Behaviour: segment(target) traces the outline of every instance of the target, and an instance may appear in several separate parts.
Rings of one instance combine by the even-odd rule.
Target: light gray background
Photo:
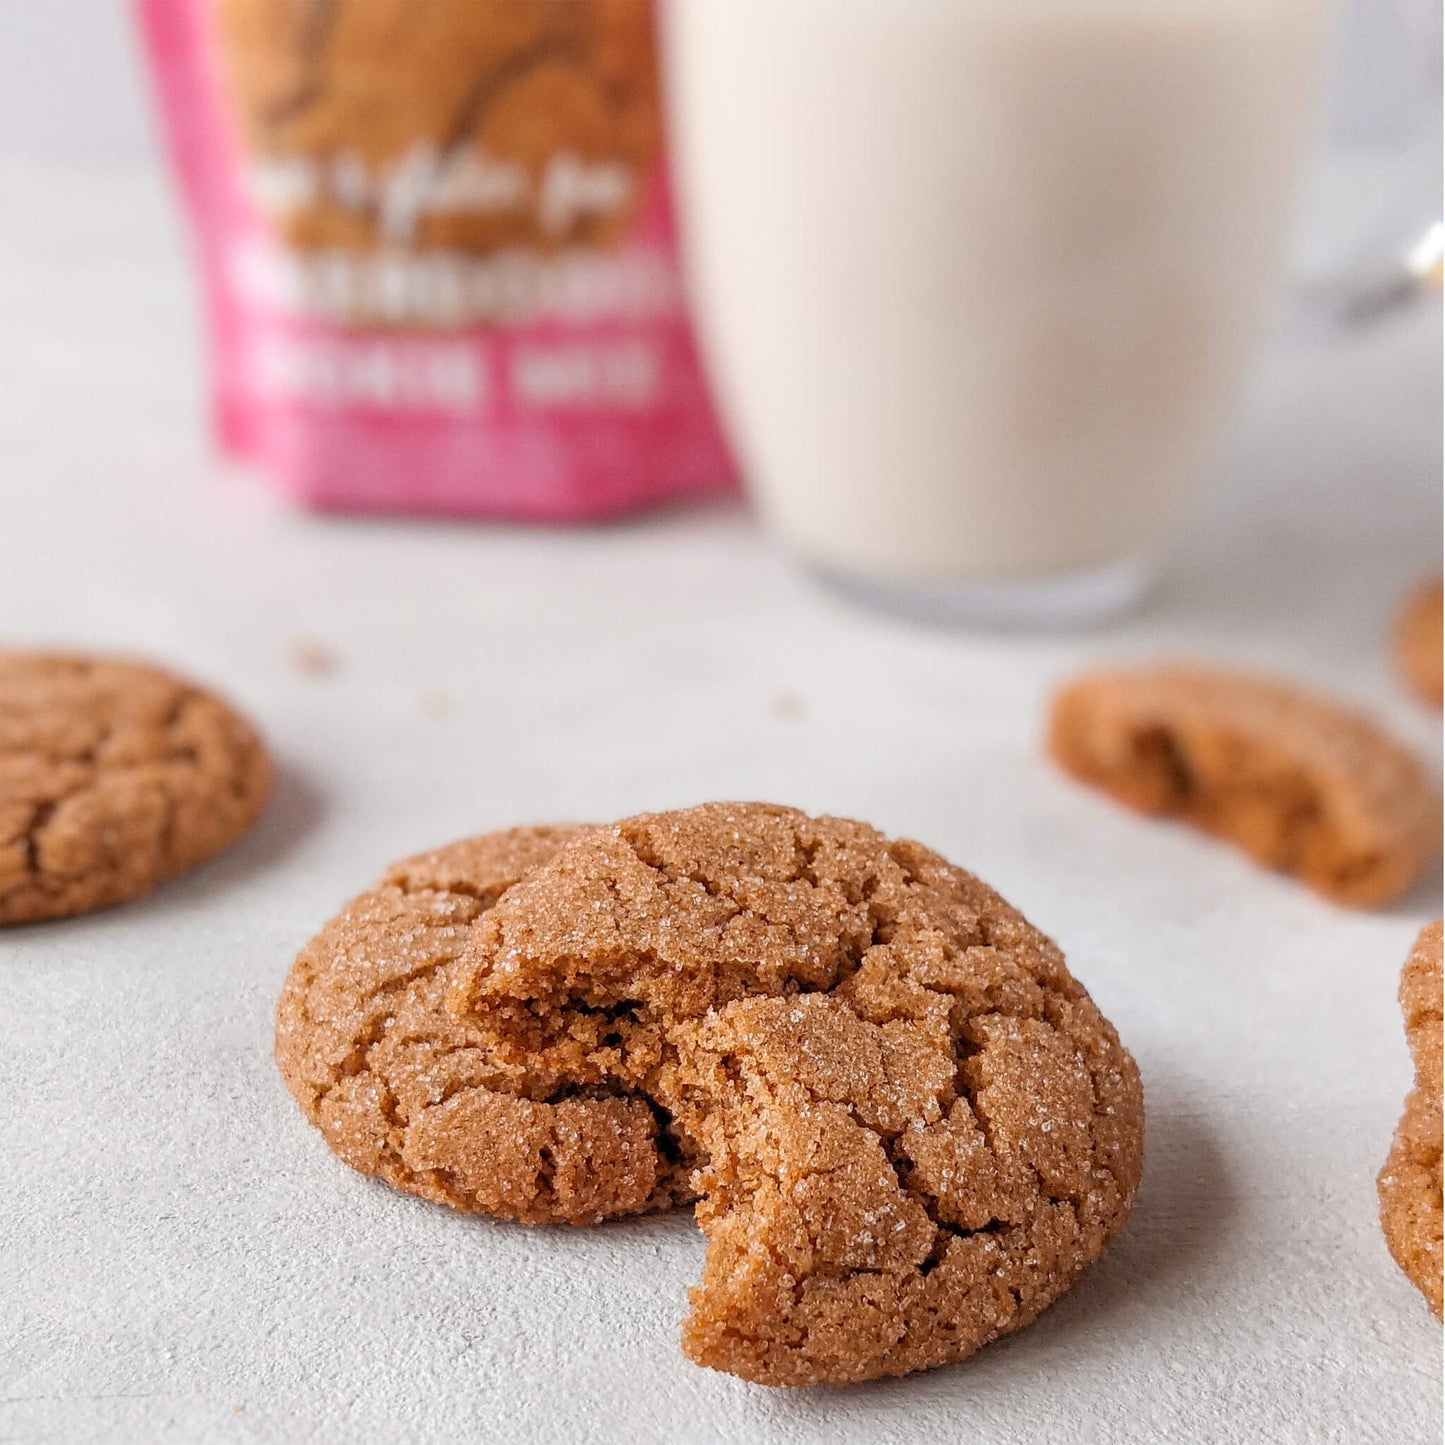
[[[253,836],[216,863],[123,911],[0,935],[4,1190],[0,1205],[0,1438],[22,1440],[1056,1441],[1407,1442],[1440,1438],[1440,1332],[1380,1239],[1373,1184],[1410,1078],[1393,989],[1414,930],[1441,909],[1438,872],[1404,904],[1377,916],[1338,911],[1187,832],[1137,822],[1060,779],[1041,759],[1036,739],[1049,687],[1100,655],[1201,654],[1283,669],[1365,705],[1439,764],[1439,720],[1398,691],[1382,643],[1401,591],[1440,559],[1440,324],[1428,310],[1326,345],[1278,344],[1261,361],[1239,423],[1159,593],[1139,615],[1101,633],[1029,638],[927,631],[849,609],[800,578],[728,507],[576,533],[303,518],[209,453],[188,258],[164,182],[143,162],[105,4],[5,5],[0,61],[0,189],[15,202],[0,232],[0,627],[7,639],[146,651],[226,688],[255,713],[283,765],[276,802]],[[767,797],[859,816],[930,843],[990,879],[1054,936],[1141,1061],[1150,1108],[1147,1176],[1133,1219],[1099,1267],[1037,1325],[953,1370],[831,1393],[772,1393],[691,1367],[674,1344],[703,1243],[686,1216],[581,1231],[513,1229],[420,1204],[347,1172],[298,1116],[269,1062],[271,1007],[290,958],[328,914],[402,852],[527,818],[604,817],[715,796]],[[305,676],[291,656],[307,640],[335,653],[332,676]],[[62,37],[72,70],[47,69]]]

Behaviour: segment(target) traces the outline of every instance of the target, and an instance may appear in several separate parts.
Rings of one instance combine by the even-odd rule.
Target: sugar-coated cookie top
[[[249,827],[261,810],[270,787],[271,766],[259,738],[247,722],[219,698],[148,664],[118,659],[47,653],[0,652],[0,925],[66,916],[135,898],[165,879],[223,849]]]

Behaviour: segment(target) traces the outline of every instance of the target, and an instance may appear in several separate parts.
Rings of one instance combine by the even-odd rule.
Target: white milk
[[[1168,537],[1232,401],[1280,255],[1320,66],[1326,0],[675,0],[666,10],[673,116],[694,290],[715,381],[758,498],[775,528],[802,558],[843,578],[934,598],[1010,583],[1051,585],[1094,576],[1131,586]]]

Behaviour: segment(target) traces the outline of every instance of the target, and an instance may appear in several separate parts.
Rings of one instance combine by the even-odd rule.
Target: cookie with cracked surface
[[[1437,1318],[1442,1317],[1442,1159],[1442,924],[1438,921],[1421,931],[1401,973],[1399,998],[1416,1077],[1378,1183],[1381,1225],[1392,1256],[1426,1299]]]
[[[285,983],[277,1008],[275,1054],[282,1076],[305,1114],[347,1165],[410,1193],[460,1209],[531,1223],[585,1223],[670,1205],[688,1196],[685,1163],[646,1099],[621,1088],[575,1088],[567,1080],[496,1060],[476,1028],[448,1013],[445,1001],[469,938],[508,889],[582,830],[557,827],[515,829],[459,842],[392,866],[376,886],[350,903],[299,955]]]
[[[1142,1104],[1137,1076],[1117,1040],[1081,994],[1037,992],[1038,1013],[981,1011],[952,1024],[943,1009],[899,1008],[892,986],[876,994],[864,982],[846,998],[837,994],[740,1001],[682,1030],[678,1114],[707,1150],[698,1217],[711,1245],[683,1332],[683,1351],[697,1362],[767,1385],[839,1384],[924,1369],[958,1359],[1028,1322],[1068,1289],[1105,1247],[1129,1211],[1141,1166]]]
[[[1158,665],[1090,673],[1066,685],[1053,700],[1047,748],[1066,772],[1143,814],[1177,817],[1241,847],[1256,863],[1297,877],[1328,898],[1352,906],[1382,906],[1404,893],[1439,852],[1439,788],[1416,759],[1366,717],[1295,687],[1250,674],[1186,665]]]
[[[903,1373],[958,1359],[1035,1317],[1097,1257],[1128,1214],[1142,1169],[1143,1095],[1133,1062],[1050,941],[988,887],[917,843],[888,839],[867,825],[763,805],[716,804],[632,819],[574,837],[503,896],[470,937],[453,978],[452,1012],[476,1027],[501,1066],[541,1070],[543,1078],[639,1091],[661,1109],[683,1155],[701,1159],[699,1218],[712,1241],[683,1346],[694,1360],[767,1384],[837,1383]]]
[[[121,659],[52,653],[0,651],[0,924],[27,923],[93,911],[142,896],[160,883],[219,852],[240,837],[258,817],[269,791],[272,767],[256,731],[229,706],[210,693],[148,664]]]
[[[1442,621],[1442,608],[1445,604],[1445,588],[1439,578],[1417,589],[1407,600],[1396,623],[1394,647],[1398,669],[1410,690],[1423,701],[1440,708],[1445,692],[1445,657],[1442,653],[1445,625]]]

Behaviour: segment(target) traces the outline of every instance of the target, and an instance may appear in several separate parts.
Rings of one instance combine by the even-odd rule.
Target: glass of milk
[[[1328,0],[672,0],[664,14],[675,152],[694,298],[716,388],[758,502],[775,533],[808,566],[865,597],[938,617],[1039,622],[1107,615],[1146,588],[1226,420],[1280,265],[1323,66]]]

